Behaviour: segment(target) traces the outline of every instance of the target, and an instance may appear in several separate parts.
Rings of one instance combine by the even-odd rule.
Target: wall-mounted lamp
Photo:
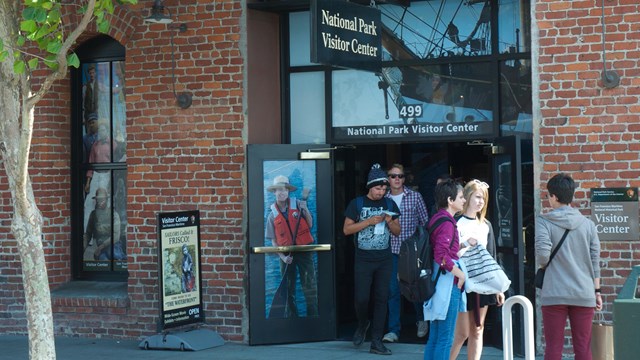
[[[605,39],[606,35],[605,14],[605,9],[604,0],[602,0],[602,11],[601,15],[602,31],[602,49],[603,65],[603,69],[601,75],[603,86],[607,89],[611,89],[619,86],[620,82],[620,77],[618,73],[614,70],[607,70],[606,63],[606,58]]]
[[[192,94],[189,92],[183,92],[176,95],[175,86],[176,81],[175,78],[175,70],[176,66],[175,59],[175,48],[173,40],[173,30],[178,29],[181,33],[187,30],[186,24],[181,24],[177,26],[169,26],[170,32],[171,53],[172,65],[172,87],[173,93],[179,107],[183,109],[186,109],[190,107],[192,103]],[[150,16],[149,16],[143,20],[147,23],[173,24],[173,21],[170,11],[167,9],[167,14],[165,14],[165,8],[162,3],[162,0],[154,0],[153,7],[152,5]]]

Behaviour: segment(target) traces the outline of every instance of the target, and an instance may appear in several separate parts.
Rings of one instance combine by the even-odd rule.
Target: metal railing
[[[503,360],[514,360],[513,349],[513,329],[512,312],[511,310],[514,304],[518,304],[522,305],[524,312],[524,322],[525,326],[524,330],[525,342],[525,360],[535,360],[534,339],[533,316],[533,307],[529,299],[521,295],[516,295],[507,299],[502,307],[502,313],[503,353]]]

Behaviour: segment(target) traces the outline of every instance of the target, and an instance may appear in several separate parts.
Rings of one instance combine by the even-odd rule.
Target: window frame
[[[119,162],[97,163],[91,165],[85,164],[83,144],[84,126],[83,101],[83,65],[91,63],[109,63],[109,74],[112,73],[113,64],[117,62],[125,62],[126,51],[124,47],[114,39],[106,35],[100,35],[81,44],[75,51],[81,61],[78,69],[72,68],[70,72],[71,86],[71,265],[73,280],[116,281],[126,281],[128,277],[128,270],[114,270],[114,260],[112,260],[108,271],[87,271],[83,269],[83,261],[84,245],[83,236],[85,231],[84,226],[85,195],[84,190],[85,178],[87,169],[110,171],[111,179],[116,179],[115,172],[124,172],[125,186],[125,194],[126,194],[127,161]],[[111,108],[109,122],[111,133],[114,128],[113,99],[110,94],[109,103]],[[113,189],[113,184],[109,189],[110,195],[111,211],[115,214]],[[110,81],[110,88],[114,85]],[[120,228],[126,229],[127,225]],[[93,196],[92,193],[85,196]],[[124,123],[126,128],[126,117]]]
[[[524,51],[513,53],[500,52],[499,43],[501,39],[499,15],[501,0],[490,0],[491,6],[491,19],[490,23],[491,33],[490,41],[491,51],[489,55],[459,56],[425,59],[382,61],[382,68],[410,66],[444,66],[462,64],[488,63],[490,68],[491,89],[493,95],[491,109],[493,116],[492,126],[493,130],[491,134],[481,136],[485,138],[492,138],[505,134],[503,111],[500,100],[503,95],[502,93],[500,77],[501,65],[509,61],[531,61],[530,44],[522,44]],[[283,106],[283,138],[285,143],[296,143],[296,139],[292,139],[292,114],[290,106],[291,100],[290,85],[289,81],[291,74],[311,72],[325,72],[324,86],[326,90],[324,99],[325,119],[325,143],[336,144],[348,144],[361,142],[368,143],[371,139],[335,139],[333,133],[333,105],[331,96],[333,87],[332,73],[341,69],[319,64],[312,64],[290,65],[290,13],[299,12],[309,12],[309,7],[291,5],[285,9],[286,3],[276,10],[281,13],[282,47],[282,76],[284,86],[283,103],[287,106]],[[393,138],[382,140],[391,142],[404,141],[417,141],[423,138]],[[464,140],[470,137],[466,135],[448,136],[446,140]],[[432,137],[427,141],[439,141],[445,139],[441,137]],[[519,6],[526,5],[529,0],[522,0]],[[531,132],[522,136],[532,136]]]

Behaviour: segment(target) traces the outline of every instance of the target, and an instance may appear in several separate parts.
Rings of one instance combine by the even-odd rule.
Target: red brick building
[[[640,124],[638,101],[639,88],[635,85],[639,55],[636,29],[640,26],[640,8],[635,1],[536,1],[532,6],[535,16],[533,32],[538,34],[537,44],[533,46],[537,51],[537,74],[534,78],[534,98],[538,105],[538,138],[535,142],[537,167],[536,183],[543,185],[555,172],[571,173],[579,186],[573,203],[586,215],[591,215],[590,189],[636,187],[640,185],[640,147],[638,143]],[[601,241],[601,270],[605,319],[610,321],[613,304],[632,267],[639,263],[637,234],[632,238],[621,237],[618,241]],[[602,78],[605,61],[607,70],[615,72],[620,79],[618,86],[607,88]],[[538,195],[537,206],[544,209],[549,204]]]
[[[133,7],[118,6],[106,36],[89,29],[77,46],[82,66],[54,88],[38,106],[30,169],[36,198],[44,219],[44,242],[52,294],[56,334],[92,337],[142,338],[158,331],[161,286],[157,214],[199,209],[201,292],[204,326],[235,342],[302,341],[316,339],[299,329],[327,327],[324,338],[336,339],[352,331],[351,262],[349,243],[340,232],[346,201],[361,193],[370,163],[403,163],[428,204],[434,177],[445,171],[465,179],[480,178],[511,193],[488,214],[500,239],[505,267],[513,280],[513,293],[526,295],[535,303],[531,281],[535,268],[532,255],[534,214],[549,209],[543,196],[545,181],[558,171],[570,173],[579,185],[573,205],[591,215],[591,188],[640,188],[640,126],[638,96],[640,5],[631,0],[600,1],[518,0],[378,2],[382,15],[382,71],[377,74],[336,68],[311,62],[309,1],[163,1],[172,24],[144,22],[154,2],[144,1]],[[269,255],[261,255],[269,193],[264,191],[280,161],[315,161],[312,200],[317,203],[316,241],[332,249],[317,255],[320,318],[330,318],[329,323],[294,321],[302,338],[258,339],[257,330],[292,324],[271,321],[265,314],[269,299],[268,277]],[[26,333],[20,262],[10,230],[12,211],[6,176],[0,176],[0,187],[4,190],[0,225],[6,234],[0,252],[0,333]],[[115,239],[105,268],[99,268],[85,253],[90,242],[83,240],[97,188],[86,187],[87,172],[111,174],[105,182],[114,214],[118,213],[122,254],[118,259]],[[631,267],[638,263],[639,238],[602,241],[602,280],[606,319],[611,320],[612,304]],[[92,146],[83,149],[84,136],[90,133],[86,85],[91,83],[90,68],[110,91],[99,103],[98,124],[103,124],[113,140],[107,161],[87,161]],[[313,148],[330,148],[330,160],[300,160],[297,154]],[[500,344],[498,316],[487,322],[488,343]],[[619,84],[601,79],[606,58],[606,68],[620,76]],[[422,116],[402,117],[402,110],[419,103]],[[191,106],[178,107],[175,95],[192,94]],[[296,172],[284,172],[294,183]]]

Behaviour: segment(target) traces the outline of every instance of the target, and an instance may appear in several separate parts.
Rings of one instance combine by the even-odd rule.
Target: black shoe
[[[366,335],[368,329],[370,325],[370,321],[368,321],[363,325],[359,325],[355,332],[353,336],[353,343],[355,346],[359,346],[364,342]]]
[[[370,353],[381,355],[390,355],[393,353],[380,341],[372,341],[370,349]]]

